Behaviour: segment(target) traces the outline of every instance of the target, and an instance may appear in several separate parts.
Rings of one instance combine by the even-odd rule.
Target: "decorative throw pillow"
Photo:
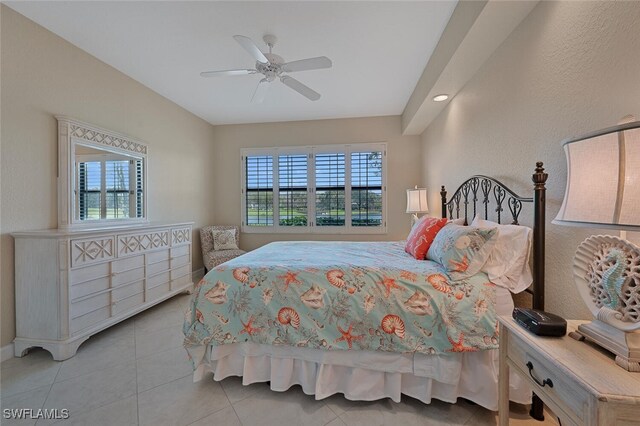
[[[452,280],[459,280],[467,278],[477,273],[486,262],[497,240],[498,232],[496,228],[481,229],[476,227],[447,224],[436,236],[427,254],[427,258],[441,264],[449,273]]]
[[[412,228],[405,245],[405,251],[419,260],[424,260],[427,253],[436,235],[447,223],[447,218],[436,218],[427,216],[423,216]]]
[[[213,240],[214,250],[238,250],[237,243],[235,237],[235,230],[213,230]]]

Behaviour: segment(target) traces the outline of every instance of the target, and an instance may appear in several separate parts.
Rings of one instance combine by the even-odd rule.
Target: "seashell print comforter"
[[[214,268],[196,286],[184,321],[185,346],[196,369],[202,361],[207,345],[222,345],[241,342],[302,347],[330,350],[363,350],[436,354],[494,349],[498,347],[497,315],[495,309],[495,287],[482,272],[467,279],[453,282],[439,264],[431,261],[419,261],[404,252],[404,242],[278,242],[269,244]]]

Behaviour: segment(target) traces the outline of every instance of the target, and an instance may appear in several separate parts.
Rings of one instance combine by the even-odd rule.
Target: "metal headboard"
[[[489,219],[489,204],[495,205],[494,211],[497,216],[497,222],[501,223],[505,203],[508,208],[511,218],[511,224],[519,224],[518,220],[523,207],[523,203],[534,203],[533,240],[533,287],[525,291],[532,294],[534,309],[544,310],[545,240],[545,197],[546,189],[545,185],[548,175],[544,170],[542,162],[537,162],[535,171],[531,178],[534,184],[534,196],[530,198],[520,196],[496,179],[487,176],[479,175],[473,176],[461,184],[448,201],[446,188],[441,186],[442,217],[451,219],[464,217],[466,226],[469,222],[469,217],[474,218],[479,211],[484,213],[484,218]]]

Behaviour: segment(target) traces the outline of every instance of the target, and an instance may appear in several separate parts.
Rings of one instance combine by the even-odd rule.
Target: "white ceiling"
[[[384,2],[180,2],[38,2],[6,2],[10,7],[212,124],[248,123],[401,114],[456,5],[456,1]],[[255,62],[231,37],[236,34],[246,35],[267,51],[261,39],[266,32],[279,37],[274,51],[288,61],[318,56],[328,56],[333,62],[333,68],[295,73],[295,77],[323,95],[319,101],[312,102],[278,82],[273,84],[263,104],[251,104],[250,98],[261,76],[255,75],[204,79],[199,76],[200,71],[236,68],[254,68]]]

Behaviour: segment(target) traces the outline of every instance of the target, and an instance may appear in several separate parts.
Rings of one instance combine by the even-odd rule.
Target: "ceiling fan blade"
[[[267,92],[270,86],[270,82],[265,78],[263,78],[258,84],[255,90],[251,99],[252,104],[253,103],[261,103],[264,99]]]
[[[313,101],[318,100],[321,96],[321,95],[302,83],[295,79],[289,76],[282,76],[280,79],[282,83],[304,96]]]
[[[263,53],[252,40],[248,37],[240,35],[234,35],[233,37],[251,56],[259,62],[264,63],[270,63],[266,57]]]
[[[226,76],[248,75],[257,73],[257,70],[253,69],[235,69],[233,70],[226,70],[214,71],[202,72],[199,74],[203,77]]]
[[[330,68],[332,67],[332,61],[328,58],[324,56],[317,57],[294,61],[283,64],[282,67],[283,71],[289,72],[293,72],[310,70]]]

